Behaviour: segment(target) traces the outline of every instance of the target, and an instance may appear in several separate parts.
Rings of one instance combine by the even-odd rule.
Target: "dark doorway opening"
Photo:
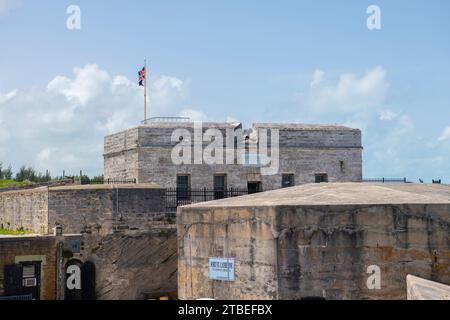
[[[328,181],[328,175],[324,173],[320,173],[322,174],[315,174],[315,182],[318,183],[327,183]]]
[[[262,183],[260,182],[248,182],[248,194],[250,194],[257,193],[262,191]]]
[[[294,174],[282,174],[282,183],[281,188],[290,187],[294,186]]]
[[[177,182],[176,180],[177,188],[177,201],[189,200],[190,196],[190,176],[188,175],[181,174],[177,175]]]
[[[95,266],[93,262],[89,261],[86,261],[82,264],[81,269],[82,299],[85,300],[95,300],[96,298],[95,287]]]
[[[40,300],[41,272],[41,261],[31,261],[29,262],[24,262],[17,264],[9,265],[5,266],[5,296],[30,296],[34,300]]]
[[[31,294],[34,300],[39,300],[40,298],[41,266],[41,261],[35,261],[31,262],[21,262],[22,267],[23,287],[23,295]]]
[[[213,183],[214,187],[214,199],[220,199],[225,198],[225,193],[227,186],[226,175],[224,174],[216,174],[215,176],[214,174],[214,179]]]

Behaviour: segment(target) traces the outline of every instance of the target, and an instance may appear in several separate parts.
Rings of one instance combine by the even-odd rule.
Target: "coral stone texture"
[[[326,184],[309,184],[251,195],[196,204],[178,208],[177,216],[178,232],[178,283],[179,297],[183,299],[203,298],[228,299],[291,299],[314,298],[337,299],[407,299],[406,278],[408,274],[450,285],[450,185],[404,184],[331,183]],[[208,262],[210,257],[235,258],[235,281],[210,280]],[[379,275],[380,283],[379,289],[373,286],[373,277]],[[371,273],[378,268],[379,274]]]
[[[214,188],[213,178],[214,174],[226,174],[227,187],[232,188],[247,189],[249,183],[259,182],[263,190],[273,190],[281,187],[283,174],[293,175],[295,185],[314,182],[317,174],[327,175],[327,180],[331,182],[360,182],[362,178],[362,147],[360,130],[336,125],[313,125],[294,123],[256,123],[249,129],[243,129],[241,123],[216,123],[208,122],[202,123],[201,133],[205,134],[208,129],[216,129],[222,133],[224,148],[235,152],[234,163],[227,163],[224,150],[224,163],[208,164],[204,161],[199,164],[194,164],[194,147],[191,148],[191,163],[174,164],[171,157],[173,148],[180,143],[177,136],[173,141],[172,134],[177,130],[181,130],[190,135],[190,142],[205,149],[211,143],[211,139],[195,141],[195,124],[191,122],[182,122],[162,123],[154,122],[104,137],[104,170],[106,179],[136,179],[139,183],[153,182],[167,188],[176,187],[177,175],[190,175],[190,185],[193,189]],[[267,148],[272,153],[272,130],[278,130],[279,134],[279,157],[278,172],[270,175],[262,175],[260,166],[237,163],[243,159],[237,159],[238,142],[233,138],[240,129],[242,139],[249,138],[243,142],[251,159],[252,152],[249,148],[249,141],[253,141],[262,132],[268,132]],[[227,144],[227,139],[231,137],[231,143]]]
[[[148,293],[163,292],[176,292],[177,248],[175,214],[166,212],[165,201],[165,190],[154,184],[125,184],[123,185],[76,185],[60,187],[45,187],[22,191],[12,191],[0,193],[0,222],[3,227],[12,230],[21,229],[40,234],[48,234],[55,225],[61,225],[64,233],[81,233],[83,237],[84,256],[82,260],[88,260],[94,263],[96,268],[96,299],[144,299]]]

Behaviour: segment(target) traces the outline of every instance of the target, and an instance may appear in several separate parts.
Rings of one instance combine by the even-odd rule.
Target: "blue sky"
[[[441,178],[450,182],[450,40],[450,2],[444,1],[234,1],[59,1],[0,0],[0,161],[16,167],[26,163],[59,175],[62,170],[77,172],[81,169],[91,174],[102,173],[102,148],[104,135],[137,124],[142,116],[142,97],[136,83],[136,74],[145,56],[149,60],[152,84],[150,110],[152,116],[182,115],[211,120],[239,120],[248,125],[253,122],[288,121],[345,124],[361,128],[363,132],[364,177],[407,177],[412,180]],[[381,8],[381,30],[368,30],[366,8],[373,3]],[[68,30],[66,9],[73,3],[81,8],[81,30]]]

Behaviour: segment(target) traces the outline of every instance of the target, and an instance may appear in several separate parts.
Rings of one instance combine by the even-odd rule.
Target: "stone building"
[[[141,299],[158,296],[158,294],[176,296],[176,276],[177,264],[175,215],[165,211],[165,190],[154,184],[128,184],[126,185],[77,185],[53,187],[43,187],[32,189],[0,192],[0,227],[10,230],[24,230],[29,233],[44,236],[52,233],[55,226],[61,226],[64,233],[78,233],[82,234],[83,248],[81,256],[77,258],[80,264],[90,262],[95,266],[96,299]],[[3,262],[4,257],[0,256],[0,266]],[[49,254],[55,251],[49,250]],[[10,250],[12,255],[14,250]]]
[[[382,185],[362,183],[332,183],[327,184],[311,184],[234,198],[225,199],[179,207],[177,215],[178,233],[178,294],[181,299],[211,298],[220,299],[293,299],[314,298],[337,299],[407,299],[406,279],[408,274],[445,284],[450,284],[450,185],[402,184]]]
[[[9,299],[55,300],[59,296],[64,289],[63,281],[58,281],[58,274],[65,272],[59,268],[63,266],[72,258],[79,258],[82,252],[71,252],[71,243],[81,243],[81,235],[77,234],[56,236],[52,235],[35,235],[0,235],[0,300]],[[62,254],[66,251],[66,255]]]
[[[224,189],[231,188],[252,191],[277,189],[283,186],[290,186],[313,182],[358,182],[362,180],[362,150],[360,130],[342,126],[268,123],[256,123],[249,129],[242,129],[241,123],[202,123],[200,142],[196,139],[195,122],[161,122],[155,121],[105,137],[104,152],[104,169],[105,179],[135,179],[140,183],[154,182],[166,188],[211,189]],[[277,173],[271,174],[263,174],[264,166],[252,148],[252,142],[260,141],[262,132],[268,132],[268,155],[272,155],[272,139],[275,129],[279,133],[279,160]],[[223,161],[209,164],[204,161],[198,165],[193,158],[196,153],[195,145],[200,145],[204,150],[214,139],[205,137],[209,129],[218,129],[223,135],[222,143],[225,150],[222,157]],[[175,164],[171,157],[174,147],[187,141],[186,136],[172,136],[175,130],[184,130],[193,145],[189,163]],[[233,163],[228,162],[226,152],[233,151]],[[239,145],[241,136],[244,141]]]

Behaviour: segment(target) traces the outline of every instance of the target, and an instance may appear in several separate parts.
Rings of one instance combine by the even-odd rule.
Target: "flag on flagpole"
[[[146,77],[146,68],[145,66],[138,72],[139,80],[139,86],[144,86],[144,84]]]
[[[144,66],[138,73],[139,86],[143,86],[144,88],[144,123],[147,123],[147,69],[146,58],[144,61]]]

